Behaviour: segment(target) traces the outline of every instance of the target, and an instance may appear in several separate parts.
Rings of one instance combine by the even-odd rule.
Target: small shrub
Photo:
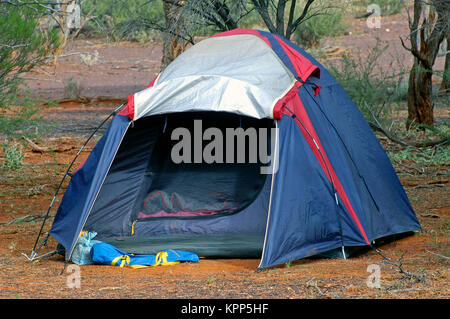
[[[3,167],[8,170],[16,170],[22,167],[23,161],[24,156],[25,158],[25,154],[22,153],[23,149],[21,145],[20,144],[20,149],[15,141],[10,147],[9,143],[5,142],[2,146],[5,158],[4,157],[4,162]]]
[[[369,50],[368,54],[364,55],[359,52],[353,55],[344,55],[342,61],[332,62],[324,62],[328,65],[328,69],[349,95],[358,107],[367,120],[373,121],[375,116],[379,122],[390,122],[392,119],[392,107],[406,100],[408,88],[405,81],[405,75],[408,75],[400,61],[393,60],[389,66],[382,67],[381,60],[389,45],[383,45],[378,38],[375,46]]]
[[[410,161],[416,164],[427,167],[434,166],[434,167],[438,166],[446,166],[450,161],[450,150],[448,147],[426,148],[420,148],[408,147],[402,150],[388,151],[389,157],[393,160],[399,162],[406,161]]]
[[[74,82],[72,77],[66,80],[66,84],[64,88],[64,97],[70,99],[76,99],[80,97],[81,96],[82,86],[82,85],[77,82]]]
[[[99,58],[99,54],[97,50],[95,50],[93,54],[88,54],[90,53],[84,54],[80,54],[80,60],[87,66],[92,66],[98,63]]]
[[[308,48],[317,46],[322,38],[327,37],[334,37],[343,35],[348,31],[350,26],[344,22],[344,10],[340,8],[329,8],[321,2],[319,2],[319,6],[313,14],[314,16],[308,18],[303,22],[299,26],[294,33],[293,40],[301,46]]]
[[[57,29],[43,29],[39,23],[40,19],[45,16],[45,10],[36,5],[15,5],[11,2],[0,1],[0,138],[18,138],[22,136],[29,136],[38,134],[39,120],[37,114],[39,110],[38,99],[33,97],[21,75],[30,71],[39,63],[48,60],[45,58],[58,47],[60,42]]]
[[[381,13],[380,11],[381,16],[387,16],[397,14],[401,12],[405,7],[405,1],[403,0],[361,0],[356,3],[355,2],[355,6],[361,6],[366,7],[369,5],[374,4],[379,5]]]
[[[41,121],[42,115],[37,114],[43,108],[41,99],[30,96],[32,95],[30,90],[21,89],[21,96],[15,95],[11,95],[7,97],[10,104],[6,106],[2,105],[7,112],[0,113],[0,137],[3,138],[17,139],[23,136],[30,137],[34,137],[38,136],[43,128]]]
[[[160,26],[165,24],[163,5],[163,1],[133,0],[134,1],[118,0],[91,0],[84,3],[81,7],[83,14],[91,13],[94,18],[87,23],[87,26],[92,27],[98,35],[105,36],[114,41],[128,40],[133,41],[141,41],[143,35],[141,31],[149,31],[148,21],[152,22],[153,27],[157,29],[156,25]]]

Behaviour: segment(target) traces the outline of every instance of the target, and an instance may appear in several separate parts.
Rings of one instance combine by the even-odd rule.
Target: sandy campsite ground
[[[37,263],[29,263],[23,254],[29,255],[45,214],[55,191],[67,167],[88,135],[96,126],[131,94],[145,87],[158,71],[161,54],[161,44],[153,43],[143,46],[137,43],[106,43],[104,39],[78,39],[67,48],[66,57],[59,59],[57,65],[44,65],[27,75],[30,88],[42,99],[59,101],[58,105],[43,108],[41,113],[46,129],[41,140],[33,141],[45,150],[38,151],[29,145],[25,149],[24,166],[18,171],[0,170],[0,298],[258,298],[450,298],[449,279],[448,241],[450,206],[448,167],[420,167],[412,163],[394,164],[424,231],[380,247],[384,254],[405,271],[415,276],[409,277],[396,266],[383,260],[377,253],[371,250],[348,260],[310,258],[256,272],[259,259],[202,259],[197,263],[185,263],[173,266],[145,268],[135,270],[110,266],[89,265],[80,267],[80,288],[70,286],[71,272],[60,273],[64,265],[63,257],[56,255]],[[352,34],[329,40],[330,54],[338,58],[342,50],[366,49],[373,46],[376,36],[391,45],[388,53],[401,57],[408,66],[413,59],[401,48],[398,36],[407,34],[407,25],[404,16],[393,16],[382,21],[382,28],[378,30],[367,30],[364,20],[355,20]],[[380,288],[370,287],[370,265],[380,266]],[[82,163],[101,135],[97,135],[77,161],[74,168]],[[68,82],[77,83],[78,97],[67,99]],[[444,121],[449,121],[448,109],[436,109],[437,118]],[[380,135],[380,140],[386,149],[395,149],[399,147]],[[51,213],[52,217],[67,185],[66,180]],[[52,238],[42,253],[55,249],[56,243]],[[441,57],[437,62],[437,68],[442,68],[443,62]],[[51,219],[43,231],[49,231]],[[0,163],[4,155],[0,152]]]

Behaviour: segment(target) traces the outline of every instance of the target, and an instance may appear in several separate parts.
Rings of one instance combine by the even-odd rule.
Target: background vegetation
[[[36,133],[39,120],[36,116],[38,102],[31,98],[21,75],[42,63],[49,63],[59,45],[61,33],[54,18],[57,8],[48,6],[49,1],[29,1],[27,5],[16,5],[25,2],[14,0],[0,0],[0,131],[5,139],[3,146],[4,151],[15,144],[8,143],[9,139]],[[332,73],[357,105],[367,120],[392,129],[394,133],[402,138],[416,138],[412,130],[402,131],[396,123],[393,111],[406,103],[408,86],[407,79],[409,71],[401,62],[393,58],[391,63],[396,64],[396,68],[380,69],[380,58],[388,47],[378,42],[364,58],[359,54],[346,55],[336,64],[319,54],[318,58]],[[166,18],[162,0],[79,0],[82,11],[82,29],[72,32],[71,36],[100,37],[113,42],[126,40],[139,42],[144,45],[149,42],[162,41],[164,33],[167,33]],[[407,3],[403,0],[362,0],[352,1],[344,0],[332,2],[323,0],[315,0],[309,8],[308,13],[292,34],[291,40],[308,49],[323,47],[322,39],[339,36],[349,32],[355,17],[364,17],[367,13],[367,5],[376,4],[380,7],[381,16],[386,16],[399,13],[406,8]],[[184,17],[179,22],[190,39],[212,35],[218,31],[218,25],[205,18],[204,12],[199,12],[203,4],[201,0],[186,1],[190,7],[182,7],[177,14]],[[216,0],[229,8],[228,17],[241,28],[255,28],[268,31],[268,27],[263,21],[253,1],[238,0],[236,1]],[[433,128],[423,128],[429,137],[443,137],[448,139],[448,123],[439,123]],[[298,0],[294,16],[300,16],[309,0]],[[72,87],[74,83],[69,79],[66,87],[68,94],[76,99],[77,95]],[[434,96],[444,104],[448,104],[449,98],[446,94]],[[276,12],[274,7],[267,11],[273,20]],[[11,154],[16,154],[20,149],[16,147]]]
[[[43,12],[38,8],[28,7],[17,7],[0,3],[0,132],[7,137],[17,137],[23,135],[33,134],[32,130],[23,131],[24,124],[38,125],[38,119],[34,116],[38,110],[36,100],[30,97],[29,92],[26,88],[22,75],[32,69],[40,63],[45,62],[50,54],[58,45],[58,38],[56,30],[41,30],[37,19],[43,16]]]

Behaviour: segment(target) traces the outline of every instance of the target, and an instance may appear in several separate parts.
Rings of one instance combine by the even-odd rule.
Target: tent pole
[[[61,276],[64,272],[67,266],[68,262],[69,261],[65,261],[63,268],[60,273],[59,275]]]
[[[35,259],[39,252],[39,251],[42,247],[47,245],[47,241],[49,237],[49,234],[47,234],[47,235],[37,249],[36,248],[37,242],[40,236],[40,233],[38,237],[36,240],[35,245],[31,254],[30,255],[29,260],[30,258],[30,264]],[[43,224],[41,227],[41,231],[43,226]]]
[[[57,196],[67,175],[71,176],[69,172],[78,157],[91,139],[97,132],[111,117],[116,115],[126,104],[125,102],[115,109],[108,117],[103,120],[97,128],[93,131],[79,150],[70,164],[65,173],[59,184],[48,209],[45,216],[40,229],[29,258],[31,263],[36,256],[39,250],[45,243],[45,246],[49,235],[48,233],[47,236],[36,251],[36,248],[40,237],[41,237],[44,226],[49,216],[50,211],[53,206]]]

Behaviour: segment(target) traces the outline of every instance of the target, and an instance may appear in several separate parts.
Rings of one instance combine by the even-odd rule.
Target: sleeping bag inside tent
[[[345,256],[352,247],[368,247],[375,240],[420,229],[419,223],[389,159],[359,110],[325,68],[303,50],[283,38],[263,31],[235,29],[201,41],[180,55],[143,90],[129,96],[127,106],[116,114],[83,165],[74,173],[56,213],[50,233],[65,249],[68,262],[81,231],[97,232],[96,240],[107,242],[124,251],[136,254],[154,254],[166,249],[183,250],[205,257],[260,258],[259,269],[306,257],[338,250]]]

